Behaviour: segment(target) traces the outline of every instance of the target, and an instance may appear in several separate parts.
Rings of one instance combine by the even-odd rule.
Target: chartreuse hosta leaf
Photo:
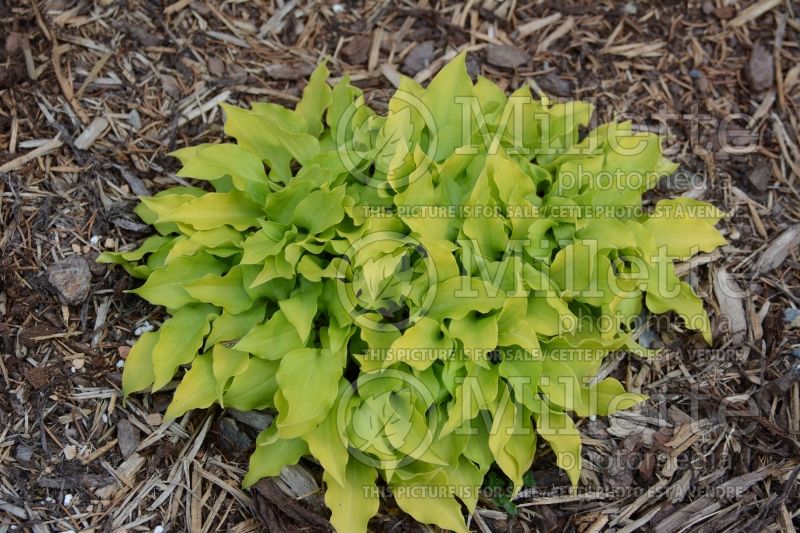
[[[489,447],[497,464],[513,483],[513,496],[517,493],[522,486],[522,477],[529,469],[533,462],[536,443],[536,435],[530,422],[531,414],[524,406],[512,400],[510,392],[506,387],[497,405],[489,438]]]
[[[135,212],[158,232],[137,249],[104,253],[98,260],[120,266],[145,282],[131,292],[167,310],[161,329],[143,334],[128,355],[123,378],[123,393],[160,390],[177,376],[178,383],[167,419],[216,403],[225,408],[271,411],[275,421],[259,435],[243,485],[247,486],[311,455],[321,467],[332,527],[341,532],[365,532],[385,490],[391,490],[398,506],[416,520],[454,531],[468,531],[464,515],[474,512],[483,479],[492,468],[509,478],[509,498],[519,490],[541,444],[547,444],[573,484],[580,480],[581,439],[573,417],[606,416],[646,400],[612,377],[595,379],[605,356],[616,349],[649,355],[635,340],[635,328],[642,311],[672,312],[711,343],[711,323],[693,286],[678,277],[675,263],[726,244],[716,226],[724,214],[707,203],[688,198],[662,199],[653,206],[642,195],[677,166],[663,157],[658,136],[635,131],[631,122],[608,123],[586,132],[593,109],[583,102],[553,103],[523,87],[509,96],[485,77],[471,82],[461,53],[425,87],[403,77],[384,117],[366,106],[364,94],[344,77],[332,87],[324,64],[313,73],[295,110],[264,101],[247,109],[224,104],[226,142],[186,147],[172,153],[183,164],[178,176],[201,181],[144,197]]]
[[[248,196],[252,200],[261,204],[265,199],[268,187],[266,175],[262,161],[254,154],[235,144],[205,144],[186,148],[171,153],[184,164],[178,175],[180,176],[213,181],[229,176],[234,187]]]
[[[252,356],[248,361],[247,366],[244,371],[233,377],[223,395],[221,404],[241,411],[245,411],[274,408],[274,397],[278,388],[275,376],[278,366],[277,362],[263,360]]]
[[[153,391],[158,390],[169,382],[180,365],[188,364],[196,357],[205,337],[210,330],[210,321],[218,314],[213,306],[206,304],[190,304],[176,311],[172,317],[165,321],[160,330],[158,339],[153,347],[151,356],[154,376]]]
[[[172,401],[167,409],[166,418],[172,419],[182,415],[189,410],[197,408],[206,408],[213,404],[217,397],[216,391],[217,383],[213,366],[213,355],[208,353],[194,358],[190,367],[176,390]]]
[[[312,429],[327,416],[336,399],[339,381],[343,373],[342,360],[328,350],[315,348],[300,348],[288,352],[282,359],[276,375],[284,409],[280,411],[276,422],[281,437],[300,437]]]
[[[327,469],[322,478],[326,485],[325,502],[331,512],[330,522],[338,532],[349,533],[347,532],[359,533],[367,530],[368,520],[378,512],[380,502],[375,484],[377,476],[377,469],[355,460],[350,460],[344,466],[344,478],[340,480],[333,476]]]
[[[566,471],[573,485],[577,484],[580,476],[581,464],[581,441],[580,436],[570,416],[563,411],[551,408],[542,402],[537,410],[533,410],[533,416],[536,423],[536,432],[549,444],[556,456],[557,465]]]

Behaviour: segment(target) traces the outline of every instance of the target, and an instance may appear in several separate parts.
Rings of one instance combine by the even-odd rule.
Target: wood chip
[[[139,430],[131,422],[126,419],[122,419],[117,424],[117,439],[121,454],[126,459],[132,455],[137,449],[141,441]]]
[[[520,67],[529,63],[531,59],[529,55],[521,50],[512,46],[502,45],[489,45],[487,48],[487,61],[491,64],[499,67],[512,69]]]
[[[757,18],[781,4],[783,0],[762,0],[745,9],[729,22],[729,27],[737,27],[745,24]]]
[[[713,283],[714,291],[719,307],[719,319],[724,322],[725,330],[734,340],[734,342],[740,342],[743,338],[747,330],[747,322],[744,304],[746,293],[739,287],[734,279],[724,268],[714,269]]]
[[[56,137],[35,149],[0,166],[0,173],[9,172],[13,170],[17,170],[30,161],[47,154],[57,149],[63,145],[59,133]]]
[[[773,86],[775,72],[774,67],[773,54],[760,43],[756,43],[753,48],[748,65],[747,73],[753,90],[758,92],[763,91]]]
[[[101,136],[108,126],[109,124],[108,120],[103,117],[95,117],[92,121],[75,140],[75,147],[82,150],[85,150],[92,146],[97,139]]]
[[[533,19],[518,27],[517,32],[520,37],[525,37],[541,30],[560,20],[563,16],[558,12],[546,17]]]
[[[571,15],[557,28],[546,37],[538,46],[536,52],[537,54],[545,52],[553,44],[559,39],[571,31],[575,24],[575,20]]]
[[[790,253],[797,252],[798,245],[800,245],[800,224],[797,224],[784,232],[770,244],[756,262],[756,271],[760,273],[767,273],[774,269],[779,265],[783,263]]]
[[[369,57],[367,69],[372,72],[376,70],[380,56],[380,50],[383,39],[384,32],[380,27],[374,31]]]

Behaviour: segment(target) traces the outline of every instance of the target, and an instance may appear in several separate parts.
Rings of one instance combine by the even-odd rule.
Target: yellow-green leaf
[[[550,409],[546,405],[542,404],[540,409],[532,413],[536,422],[536,433],[547,441],[555,455],[558,466],[565,470],[574,486],[579,482],[582,461],[581,454],[582,446],[580,436],[571,418],[564,412]]]
[[[258,358],[250,358],[246,371],[234,377],[223,396],[221,404],[227,407],[245,411],[275,408],[274,397],[278,388],[276,377],[278,362],[268,361]]]
[[[580,416],[589,416],[598,414],[602,416],[607,416],[619,411],[628,409],[641,402],[646,400],[647,396],[626,391],[623,385],[617,380],[613,378],[607,378],[590,388],[582,388],[581,393],[583,400],[582,404],[584,408],[580,410],[576,409],[576,413]]]
[[[508,388],[506,387],[494,413],[493,422],[489,436],[489,447],[498,465],[513,483],[513,495],[517,493],[523,485],[523,476],[530,468],[533,462],[536,446],[536,437],[530,419],[530,414],[524,406],[513,401]]]
[[[446,530],[450,530],[459,533],[470,533],[466,526],[459,502],[451,495],[446,493],[442,496],[441,487],[447,487],[447,482],[443,473],[433,478],[429,484],[397,481],[391,484],[395,500],[400,508],[418,521],[423,523],[434,524]]]
[[[222,274],[225,270],[225,265],[207,253],[198,253],[197,255],[177,258],[168,265],[160,268],[151,274],[143,285],[136,289],[131,291],[155,305],[162,305],[171,309],[176,309],[195,301],[185,289],[185,285],[210,274],[215,275]]]
[[[183,307],[175,312],[172,317],[165,321],[159,332],[159,338],[152,351],[152,360],[154,377],[153,392],[159,390],[171,380],[179,366],[190,363],[197,355],[199,350],[203,343],[203,339],[210,329],[209,320],[217,315],[213,307],[208,305],[191,305]]]
[[[234,347],[235,349],[255,354],[256,356],[271,360],[281,359],[287,352],[305,346],[296,329],[286,318],[285,314],[280,310],[275,312],[269,320],[263,324],[253,327]]]
[[[244,487],[248,488],[264,477],[271,477],[279,475],[284,466],[296,464],[301,458],[309,452],[305,442],[300,439],[292,439],[278,438],[274,425],[263,431],[258,440],[256,448],[250,458],[248,470],[242,483]]]
[[[198,230],[208,230],[218,228],[225,225],[229,225],[239,230],[244,230],[250,227],[255,227],[259,225],[259,218],[263,217],[264,213],[262,208],[250,200],[242,193],[238,191],[207,193],[202,196],[182,204],[160,216],[157,223],[173,222],[187,224]]]
[[[246,312],[252,305],[252,300],[244,287],[240,267],[235,267],[223,276],[210,274],[183,286],[193,299],[200,302],[210,303],[218,307],[222,307],[225,311],[236,314]]]
[[[216,394],[219,402],[224,408],[223,396],[230,380],[236,376],[240,375],[248,369],[249,363],[249,356],[247,353],[231,349],[221,344],[214,346],[212,351],[213,361],[212,369],[214,378],[216,383]]]
[[[213,404],[217,396],[215,391],[216,387],[212,366],[212,354],[204,354],[193,359],[191,367],[186,373],[177,388],[165,415],[165,420],[172,420],[195,408],[206,408]]]
[[[153,350],[159,338],[159,332],[145,332],[131,349],[125,361],[125,365],[122,378],[122,384],[123,394],[126,396],[131,393],[145,390],[153,384],[154,380],[153,360],[152,358]]]
[[[344,481],[339,481],[326,470],[323,474],[323,480],[326,484],[325,499],[326,506],[332,511],[330,520],[337,533],[366,533],[369,520],[378,512],[380,501],[375,483],[378,474],[375,469],[352,458],[345,468],[345,477]]]
[[[277,424],[282,438],[300,437],[325,418],[333,405],[337,395],[339,379],[343,376],[340,361],[327,350],[303,348],[290,351],[282,359],[276,377],[282,395],[286,402],[286,410],[279,410]]]

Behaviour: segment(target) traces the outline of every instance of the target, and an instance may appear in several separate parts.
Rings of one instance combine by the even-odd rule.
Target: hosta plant
[[[677,278],[674,262],[725,243],[714,226],[723,214],[711,206],[685,197],[645,204],[641,196],[676,166],[662,156],[659,136],[635,131],[629,122],[609,123],[587,131],[592,108],[582,102],[552,103],[521,88],[509,96],[484,77],[471,82],[460,54],[424,88],[404,77],[384,114],[373,111],[346,77],[331,87],[324,64],[315,70],[294,111],[272,103],[255,103],[248,109],[225,105],[225,133],[236,142],[192,146],[173,153],[183,166],[177,175],[208,183],[172,188],[142,199],[135,212],[158,232],[135,250],[103,254],[101,261],[119,264],[144,283],[132,292],[167,311],[168,317],[157,331],[144,333],[129,353],[123,377],[124,393],[160,390],[177,376],[178,381],[167,419],[214,404],[241,410],[272,410],[275,421],[259,435],[244,482],[245,487],[305,458],[321,465],[330,520],[337,531],[365,531],[387,487],[400,508],[419,521],[466,532],[465,515],[474,511],[484,476],[494,467],[508,477],[511,498],[520,488],[538,449],[548,446],[574,485],[580,480],[581,440],[572,417],[603,416],[644,400],[612,378],[594,379],[606,354],[620,349],[647,355],[634,339],[642,314],[672,311],[710,342],[709,320],[691,286]]]

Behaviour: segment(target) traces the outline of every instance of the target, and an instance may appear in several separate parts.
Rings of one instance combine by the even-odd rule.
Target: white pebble
[[[93,245],[97,245],[100,241],[102,237],[98,235],[93,235],[90,239],[90,243]]]
[[[125,362],[124,360],[120,360],[116,363],[116,367],[120,369],[124,368]]]
[[[145,333],[153,331],[155,329],[154,326],[147,321],[145,321],[140,325],[135,328],[134,333],[135,336],[140,336]]]
[[[336,13],[340,13],[344,12],[345,8],[344,4],[338,3],[332,6],[333,11]]]
[[[69,506],[72,501],[74,497],[73,495],[68,493],[69,494],[65,494],[63,500],[63,505],[65,506]]]
[[[591,423],[592,422],[596,421],[597,418],[596,415],[590,415],[589,419],[590,419]]]
[[[161,525],[158,525],[154,528],[153,533],[163,533],[164,529],[165,528]]]
[[[101,417],[101,418],[104,423],[108,423],[108,418],[107,414],[103,414]]]

